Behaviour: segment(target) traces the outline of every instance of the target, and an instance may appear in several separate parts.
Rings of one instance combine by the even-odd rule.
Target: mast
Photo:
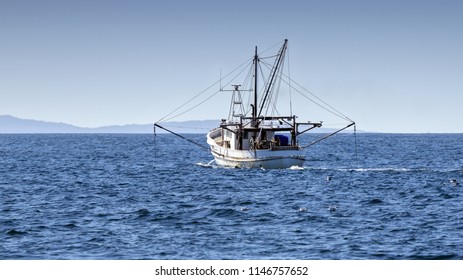
[[[257,84],[258,77],[257,76],[258,67],[257,62],[258,64],[257,46],[255,47],[254,64],[254,103],[253,107],[252,116],[254,120],[257,116],[257,97],[258,93]]]
[[[258,115],[260,116],[264,107],[270,92],[272,89],[273,84],[278,72],[284,58],[284,56],[287,46],[288,41],[289,40],[285,39],[284,43],[279,52],[278,55],[277,59],[272,70],[271,76],[270,80],[266,86],[265,94],[262,102],[260,110]]]

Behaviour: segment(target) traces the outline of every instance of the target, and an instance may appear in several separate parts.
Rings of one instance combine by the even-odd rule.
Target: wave
[[[368,205],[370,205],[383,204],[384,202],[384,201],[378,198],[374,198],[369,200],[365,203]]]
[[[316,167],[307,167],[303,169],[305,169],[309,170],[330,171],[353,172],[412,172],[429,171],[433,171],[432,169],[424,168],[408,168],[394,167],[368,168],[338,168]],[[442,171],[440,170],[434,170],[437,171]]]
[[[438,255],[440,254],[432,255],[422,255],[420,254],[407,256],[406,259],[419,260],[458,260],[462,258],[456,254],[452,253],[448,253],[450,254],[444,254]]]
[[[25,231],[15,230],[17,229],[12,229],[10,230],[9,230],[5,233],[8,235],[12,236],[19,235],[23,235],[27,233]]]
[[[150,215],[151,213],[148,209],[144,208],[142,208],[138,210],[134,213],[139,217],[142,218],[140,217],[145,217]]]

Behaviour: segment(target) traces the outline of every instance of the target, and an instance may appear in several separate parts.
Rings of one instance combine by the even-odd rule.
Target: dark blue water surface
[[[212,158],[208,152],[172,135],[157,135],[155,147],[152,135],[0,135],[0,259],[463,259],[463,134],[416,134],[357,134],[357,154],[353,135],[338,135],[306,150],[308,161],[303,169],[269,170],[248,170],[217,168],[205,166]],[[205,143],[205,135],[189,135],[193,139]]]

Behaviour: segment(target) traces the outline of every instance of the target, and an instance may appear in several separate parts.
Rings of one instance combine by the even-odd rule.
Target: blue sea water
[[[32,134],[28,135],[0,135],[0,259],[463,259],[463,134],[357,134],[357,145],[352,134],[340,134],[308,149],[306,165],[301,169],[267,170],[249,170],[218,168],[206,165],[212,158],[208,152],[172,135],[157,135],[155,144],[153,135]],[[188,135],[197,142],[205,142],[205,135]]]

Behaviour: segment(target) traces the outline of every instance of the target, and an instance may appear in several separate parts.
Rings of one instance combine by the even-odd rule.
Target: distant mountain
[[[42,121],[26,119],[22,119],[7,115],[0,115],[0,134],[17,133],[146,133],[148,134],[153,133],[153,124],[138,124],[120,125],[106,126],[94,128],[85,128],[63,123]],[[218,120],[202,120],[200,121],[164,122],[166,123],[161,123],[161,126],[177,133],[205,133],[217,126],[221,122]],[[318,133],[330,133],[336,130],[328,127],[315,130]],[[157,127],[156,129],[156,133],[167,133],[167,131]],[[344,132],[351,133],[351,129]],[[364,131],[356,131],[361,133]]]
[[[160,125],[165,128],[169,130],[173,131],[177,133],[206,133],[210,130],[217,126],[219,122],[218,120],[202,120],[200,121],[191,121],[173,122],[169,122],[161,123]],[[132,124],[130,125],[120,125],[106,126],[92,129],[91,133],[153,133],[154,128],[153,125],[155,124]],[[156,129],[156,133],[168,133],[167,131],[157,127]]]
[[[6,115],[2,115],[0,118],[0,133],[76,133],[83,132],[85,129],[71,125],[62,123],[49,122],[17,118],[12,116]]]
[[[6,134],[7,133],[153,133],[153,124],[140,124],[120,125],[106,126],[95,128],[85,128],[63,123],[42,121],[18,118],[7,115],[0,115],[0,133]],[[174,131],[178,133],[205,133],[217,125],[220,122],[217,120],[208,120],[204,121],[167,122],[161,124],[166,128]],[[155,131],[158,133],[162,133],[166,132],[159,128]]]

